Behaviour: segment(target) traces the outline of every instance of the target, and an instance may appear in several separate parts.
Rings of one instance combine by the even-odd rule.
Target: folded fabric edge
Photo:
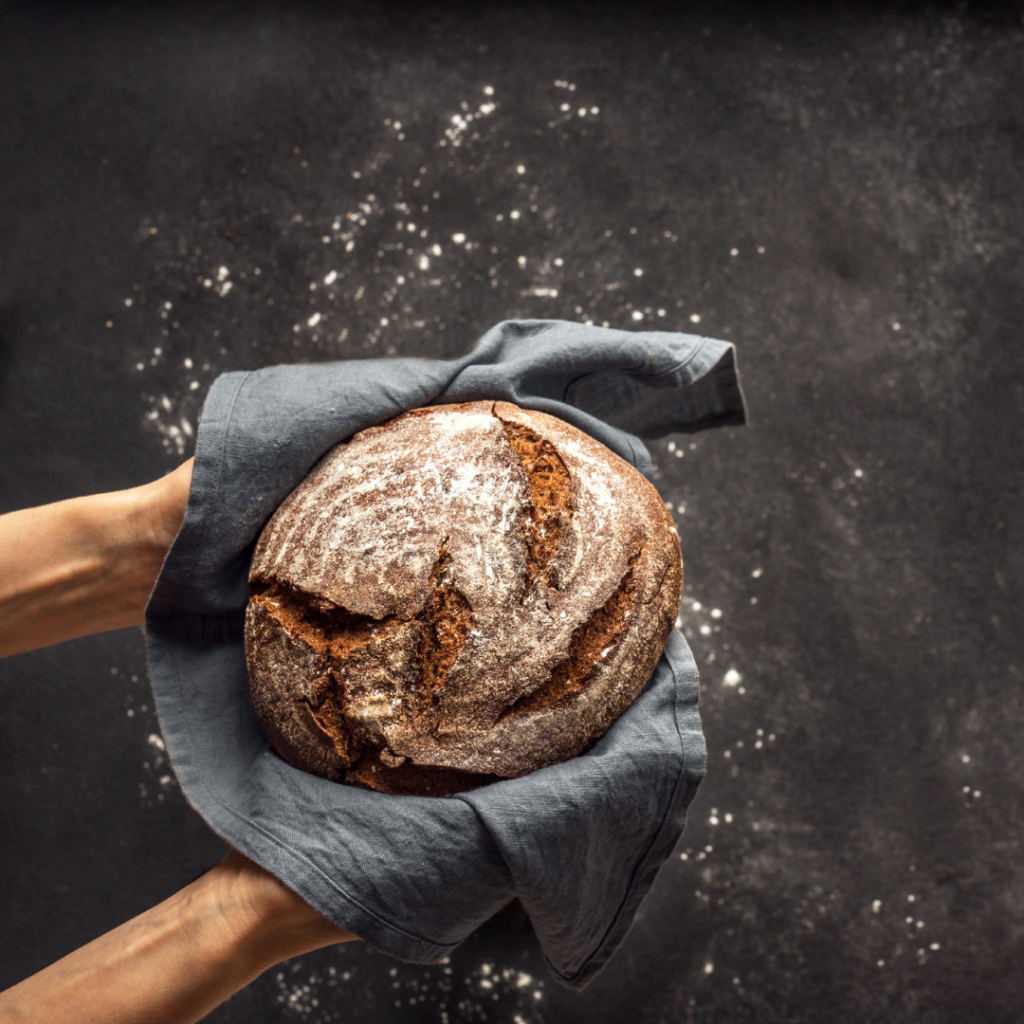
[[[633,926],[637,910],[650,891],[663,865],[667,861],[685,830],[687,812],[706,773],[706,751],[696,694],[694,701],[675,707],[675,723],[683,757],[670,800],[658,830],[636,865],[626,893],[608,929],[579,968],[571,972],[563,972],[545,955],[545,960],[555,980],[568,987],[581,991],[603,970]],[[696,735],[701,741],[695,750],[686,741],[684,734]],[[668,661],[677,687],[680,679],[673,658],[669,656]],[[689,649],[681,635],[673,633],[681,640],[689,654]]]
[[[562,401],[585,416],[595,417],[602,425],[641,439],[651,440],[675,433],[694,433],[709,429],[745,425],[748,420],[746,405],[739,380],[735,349],[731,343],[705,337],[693,352],[657,373],[600,370],[579,375],[567,384]]]
[[[748,405],[743,391],[735,347],[730,343],[707,339],[714,344],[713,351],[720,347],[724,350],[706,373],[688,387],[717,392],[722,406],[721,412],[687,425],[686,432],[695,433],[703,430],[731,426],[742,426],[750,424]]]
[[[608,964],[633,926],[636,912],[649,893],[662,867],[671,855],[683,832],[682,826],[676,831],[665,821],[646,854],[637,867],[627,895],[620,907],[612,924],[594,952],[580,969],[570,974],[562,973],[546,955],[545,960],[555,980],[567,987],[579,991],[583,990]],[[685,820],[685,810],[693,800],[702,779],[690,779],[686,783],[681,799]]]
[[[195,443],[195,461],[183,520],[165,557],[159,574],[149,597],[145,613],[145,629],[158,616],[168,618],[173,617],[177,611],[172,595],[176,586],[193,575],[201,554],[203,535],[196,531],[197,506],[205,500],[213,500],[220,491],[222,471],[220,459],[224,446],[224,433],[216,434],[217,426],[229,423],[241,390],[252,371],[229,371],[218,376],[211,384],[202,407]],[[210,463],[217,466],[216,477],[206,469]],[[213,444],[215,452],[206,452],[206,446]],[[184,566],[177,564],[184,558]]]

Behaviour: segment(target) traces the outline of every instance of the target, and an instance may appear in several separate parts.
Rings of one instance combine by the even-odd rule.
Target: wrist
[[[194,460],[190,459],[173,472],[147,484],[123,492],[126,503],[125,511],[128,530],[139,550],[159,557],[161,562],[174,540],[183,520],[187,504]]]
[[[72,499],[0,516],[0,658],[96,632],[142,624],[147,603],[168,550],[182,522],[188,497],[192,464],[190,460],[168,476],[138,488]]]
[[[285,959],[327,945],[353,940],[357,937],[335,925],[269,872],[233,849],[226,858],[205,876],[211,884],[213,896],[225,922],[230,922],[237,948],[244,949],[254,966],[262,970]]]

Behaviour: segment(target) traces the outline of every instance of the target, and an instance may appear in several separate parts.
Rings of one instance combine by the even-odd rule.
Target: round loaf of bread
[[[594,439],[553,416],[489,401],[414,410],[359,434],[330,450],[274,514],[259,539],[252,562],[245,634],[251,694],[258,721],[275,751],[289,764],[317,775],[392,793],[444,795],[527,773],[577,755],[602,736],[639,694],[650,677],[677,615],[682,588],[682,560],[675,526],[656,490],[640,473]]]

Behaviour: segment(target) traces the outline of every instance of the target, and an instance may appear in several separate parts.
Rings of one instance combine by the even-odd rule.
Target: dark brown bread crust
[[[679,608],[683,567],[674,524],[655,490],[638,472],[595,440],[554,417],[499,401],[413,410],[330,451],[275,513],[260,538],[251,566],[246,645],[252,697],[258,719],[273,747],[287,763],[327,778],[391,792],[443,795],[526,773],[574,756],[593,744],[639,694],[656,664]]]

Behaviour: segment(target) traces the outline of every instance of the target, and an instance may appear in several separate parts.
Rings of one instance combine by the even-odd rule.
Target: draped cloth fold
[[[746,422],[732,345],[709,338],[661,332],[624,332],[558,321],[506,321],[492,328],[466,356],[452,361],[400,358],[284,366],[224,374],[213,383],[203,409],[187,512],[149,602],[146,618],[150,676],[165,743],[181,788],[192,806],[222,838],[271,872],[327,917],[385,953],[410,962],[437,963],[516,894],[527,911],[554,976],[580,989],[602,968],[626,935],[641,901],[682,833],[686,810],[706,769],[696,667],[684,638],[675,630],[643,694],[590,750],[572,760],[447,799],[386,795],[334,783],[291,768],[270,751],[250,704],[243,641],[248,567],[257,538],[272,513],[322,455],[340,441],[413,407],[495,399],[550,413],[587,432],[649,476],[651,459],[640,439]]]

